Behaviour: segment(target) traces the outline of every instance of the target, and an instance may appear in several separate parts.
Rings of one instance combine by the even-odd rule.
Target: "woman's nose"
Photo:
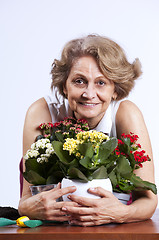
[[[84,91],[82,95],[82,97],[90,99],[94,98],[96,95],[96,91],[94,87],[93,86],[89,86],[85,89],[84,90]]]

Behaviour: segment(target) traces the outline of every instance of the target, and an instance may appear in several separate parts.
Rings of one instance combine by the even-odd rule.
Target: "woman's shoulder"
[[[142,115],[140,110],[137,106],[136,104],[131,101],[127,99],[122,99],[124,100],[117,101],[113,101],[111,107],[112,111],[112,115],[114,116],[115,121],[120,118],[120,120],[123,118],[127,117],[127,118],[132,116],[134,117],[139,115],[137,114]]]
[[[48,107],[48,105],[45,99],[43,97],[39,99],[32,103],[28,109],[26,115],[26,119],[33,121],[31,122],[36,122],[36,121],[41,123],[43,122],[47,122],[51,121],[51,118],[50,113]]]
[[[138,132],[140,128],[141,130],[145,124],[144,121],[144,119],[142,113],[136,104],[134,103],[129,100],[125,100],[120,103],[116,116],[116,126],[118,134],[119,135],[123,132]]]
[[[129,116],[127,115],[131,115],[135,116],[133,115],[137,114],[141,115],[142,114],[140,110],[136,104],[129,100],[124,100],[122,101],[121,101],[119,106],[117,114],[122,116],[126,115]]]
[[[33,110],[33,112],[36,111],[40,110],[42,108],[46,108],[47,106],[47,104],[44,97],[43,97],[39,99],[34,102],[29,106],[28,111],[32,112]]]

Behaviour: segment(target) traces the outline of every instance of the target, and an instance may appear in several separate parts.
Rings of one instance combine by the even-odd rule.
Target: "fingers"
[[[108,215],[103,215],[97,208],[81,207],[75,207],[71,208],[64,206],[62,209],[62,211],[65,211],[70,217],[69,223],[73,225],[86,226],[92,226],[104,224],[107,224],[113,221],[114,219],[114,218]]]
[[[94,214],[94,209],[92,208],[83,207],[77,206],[71,207],[73,206],[68,206],[64,205],[62,208],[62,212],[63,211],[67,214],[75,215],[79,216],[84,215],[90,215]]]
[[[63,201],[59,202],[56,202],[54,205],[56,210],[57,209],[61,209],[63,212],[62,208],[65,207],[63,208],[67,208],[71,209],[73,207],[79,207],[79,204],[75,202],[70,202],[72,201],[68,202],[64,202]]]
[[[91,206],[95,206],[97,205],[97,201],[100,199],[95,199],[91,198],[83,197],[75,195],[71,194],[73,195],[68,195],[68,197],[70,200],[75,202],[82,206],[93,207]]]
[[[95,220],[96,214],[94,209],[93,208],[85,207],[74,207],[64,206],[62,209],[66,214],[70,216],[70,218],[69,223],[73,225],[88,226],[95,225],[97,225],[92,223],[96,221]]]
[[[111,197],[113,194],[109,191],[106,190],[101,187],[98,187],[94,188],[90,188],[88,189],[89,193],[102,197]]]
[[[61,187],[61,183],[59,182],[56,187],[56,189],[60,189]]]
[[[75,195],[69,195],[68,198],[72,201],[74,201],[83,206],[89,206],[87,207],[97,206],[99,202],[100,198],[98,199],[88,198]],[[113,197],[114,199],[114,195],[111,192],[104,189],[100,187],[95,187],[97,188],[89,188],[88,191],[90,193],[101,197],[101,198],[105,197],[106,198]]]
[[[59,218],[61,218],[61,216],[64,221],[69,220],[68,213],[67,215],[66,211],[63,211],[62,209],[65,203],[66,202],[54,202],[52,205],[51,202],[52,204],[51,200],[47,205],[48,206],[45,206],[42,212],[41,211],[43,217],[42,218],[42,219],[47,220],[54,220],[59,221]],[[77,208],[78,204],[77,203],[71,202],[67,202],[66,206],[70,208],[70,207],[74,207],[76,206]]]
[[[48,194],[50,198],[54,199],[55,200],[61,197],[66,194],[72,193],[76,191],[76,187],[74,186],[72,186],[64,188],[61,189],[60,186],[61,188],[61,184],[58,184],[57,187],[49,191],[44,193],[44,194]]]

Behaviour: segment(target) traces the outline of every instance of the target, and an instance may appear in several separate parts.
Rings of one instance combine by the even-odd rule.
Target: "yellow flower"
[[[86,131],[80,132],[76,135],[77,139],[69,138],[65,139],[65,143],[63,145],[63,150],[65,150],[69,151],[69,155],[74,154],[78,157],[82,158],[81,154],[78,151],[78,144],[86,143],[91,142],[94,150],[96,152],[99,147],[99,146],[104,140],[108,140],[110,138],[107,135],[101,132],[98,132],[95,130],[91,131]]]
[[[81,155],[78,151],[76,154],[76,158],[77,157],[81,158]]]
[[[70,156],[72,153],[76,153],[77,149],[77,145],[79,144],[79,141],[72,138],[68,138],[64,141],[66,142],[63,144],[63,150],[65,150],[69,151]]]
[[[109,140],[109,137],[105,134],[101,132],[98,132],[95,130],[91,131],[87,131],[81,132],[77,134],[77,140],[81,141],[80,142],[80,143],[87,142],[85,143],[90,142],[94,143],[94,147],[100,143],[101,143],[105,140]]]

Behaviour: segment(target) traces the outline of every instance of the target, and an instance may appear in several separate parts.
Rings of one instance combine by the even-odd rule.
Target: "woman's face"
[[[111,101],[112,97],[116,97],[116,93],[114,91],[114,83],[110,82],[101,72],[94,58],[90,56],[84,56],[76,60],[72,67],[69,75],[66,81],[66,84],[63,89],[66,96],[67,96],[70,108],[74,111],[75,116],[77,119],[82,118],[87,119],[89,124],[90,128],[94,128],[99,122],[102,118],[109,105]]]

